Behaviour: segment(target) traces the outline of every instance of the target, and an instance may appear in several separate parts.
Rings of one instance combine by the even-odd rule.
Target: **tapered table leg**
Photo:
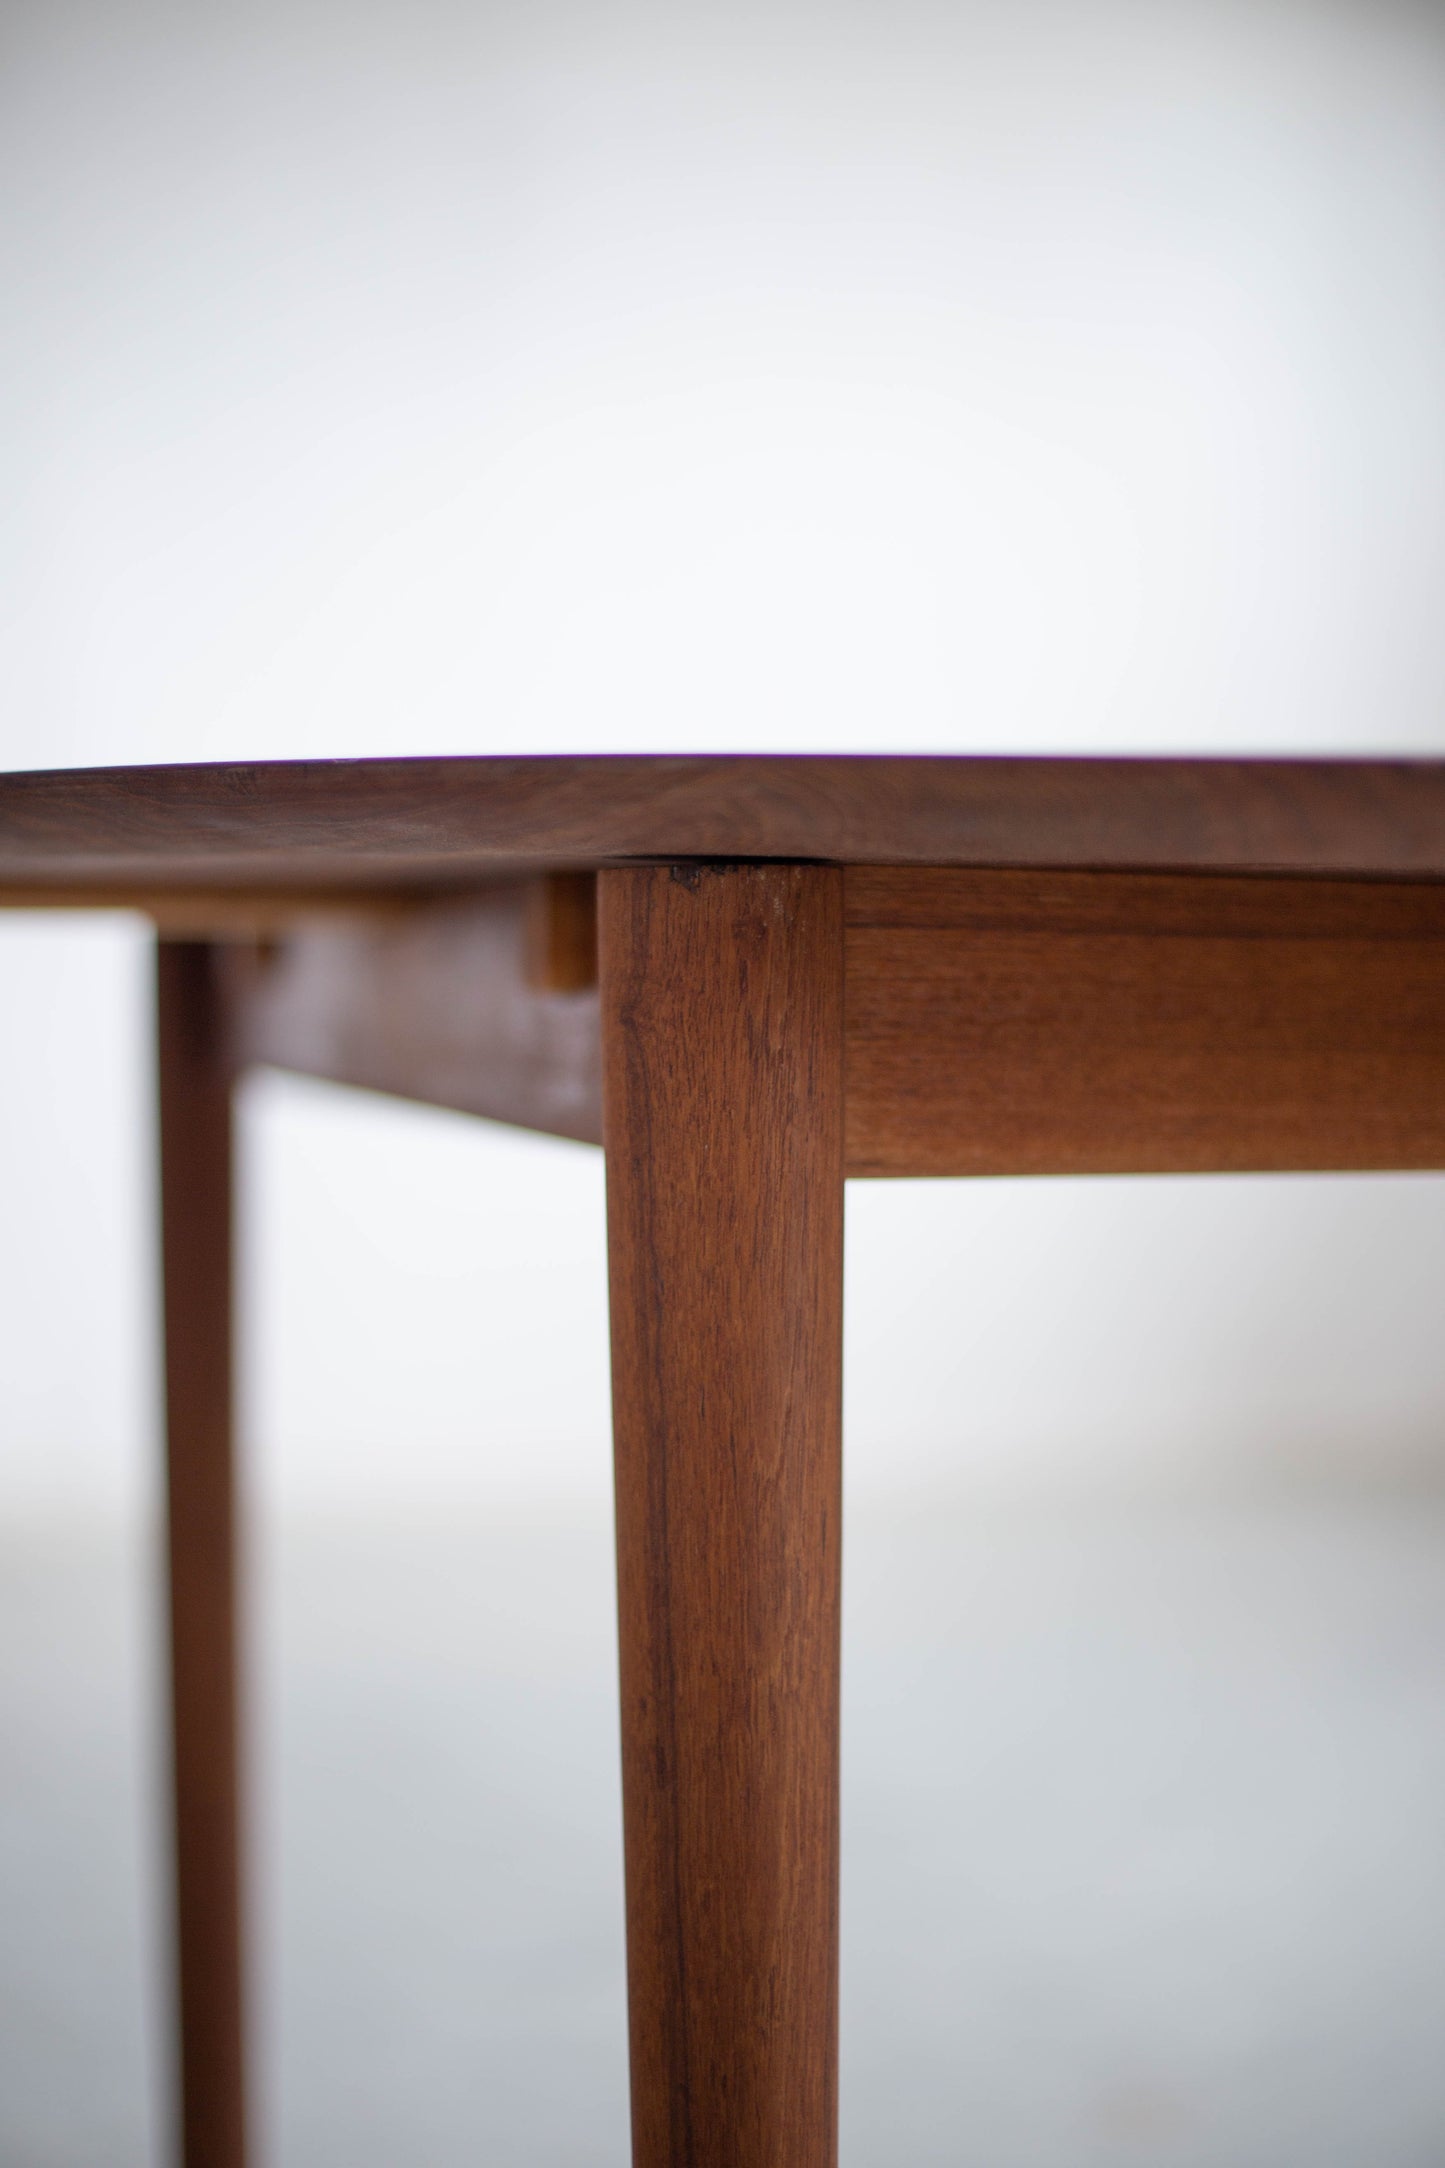
[[[185,2168],[243,2168],[245,2152],[239,1847],[235,1515],[232,1451],[231,1197],[231,1096],[220,951],[202,942],[162,942],[158,948],[159,1095],[166,1394],[176,1916],[180,2034],[181,2152]]]
[[[842,1230],[842,877],[832,868],[761,864],[613,870],[599,878],[614,1399],[633,2143],[636,2168],[829,2168],[836,2155],[839,1598]]]

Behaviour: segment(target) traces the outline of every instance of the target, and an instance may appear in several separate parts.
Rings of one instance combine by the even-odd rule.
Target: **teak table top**
[[[1445,762],[1180,758],[629,756],[621,757],[411,758],[142,767],[0,775],[0,902],[143,900],[146,893],[202,885],[259,893],[298,887],[332,892],[433,891],[550,869],[583,869],[647,859],[794,860],[905,866],[1114,869],[1431,878],[1445,876]]]

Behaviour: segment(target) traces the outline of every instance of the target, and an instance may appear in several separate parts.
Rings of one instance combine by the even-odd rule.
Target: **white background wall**
[[[10,0],[0,34],[0,766],[393,752],[685,749],[1445,751],[1445,396],[1445,15],[1395,0],[1053,0],[923,7],[233,5],[219,10]],[[1445,1217],[1439,1183],[1422,1179],[854,1186],[849,1201],[849,1446],[854,1480],[881,1488],[1419,1472],[1445,1446]],[[598,1489],[607,1479],[600,1165],[582,1151],[270,1078],[244,1107],[248,1397],[259,1481],[312,1503]],[[131,924],[16,920],[0,928],[0,1507],[143,1497],[155,1431],[146,943]]]

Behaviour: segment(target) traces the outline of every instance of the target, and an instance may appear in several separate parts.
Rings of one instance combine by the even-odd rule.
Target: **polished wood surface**
[[[859,868],[846,870],[846,1172],[866,1176],[1427,1168],[1445,1165],[1445,883]],[[238,1055],[591,1142],[601,1141],[599,1020],[591,875],[506,885],[457,902],[302,925],[259,950],[235,952]]]
[[[548,940],[545,923],[555,913],[546,882],[510,884],[460,900],[366,922],[306,925],[235,958],[237,1057],[590,1142],[601,1142],[600,1038],[593,958],[584,951],[592,921],[576,896],[565,893],[555,914],[563,923]],[[539,990],[538,976],[570,982]]]
[[[819,859],[827,862],[1445,875],[1445,762],[887,757],[640,757],[389,759],[74,771],[0,776],[0,899],[31,900],[37,887],[133,895],[175,889],[363,889],[462,885],[547,868],[579,870],[638,859]]]
[[[243,2168],[245,2153],[238,1722],[236,1509],[232,1438],[232,1261],[231,1080],[224,959],[207,944],[161,942],[157,954],[159,1102],[172,1709],[176,1948],[180,2043],[180,2156],[185,2168]]]
[[[839,1600],[842,1222],[842,880],[831,869],[771,866],[611,872],[599,881],[613,1366],[633,2140],[635,2168],[832,2168],[836,2141]]]
[[[0,777],[0,905],[143,907],[174,936],[160,945],[160,1078],[183,2146],[186,2168],[244,2168],[244,2112],[230,1327],[230,1098],[233,1064],[264,1061],[588,1140],[606,1136],[613,1349],[630,2023],[636,2168],[833,2168],[836,2145],[839,1478],[843,1176],[1445,1167],[1445,763],[1405,762],[691,758],[325,762]]]
[[[850,1174],[886,1176],[1435,1168],[1445,1166],[1445,885],[1094,874],[963,873],[855,869],[847,878],[847,1163]]]
[[[543,993],[573,993],[591,990],[598,984],[596,878],[591,872],[555,873],[533,879],[528,885],[528,900],[526,977],[533,990]]]

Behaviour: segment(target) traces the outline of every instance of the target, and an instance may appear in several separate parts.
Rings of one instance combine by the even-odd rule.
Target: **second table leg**
[[[232,1448],[232,1112],[221,952],[207,943],[161,941],[157,953],[159,1092],[167,1450],[177,1982],[179,2016],[180,2156],[185,2168],[245,2168],[234,1470]]]

